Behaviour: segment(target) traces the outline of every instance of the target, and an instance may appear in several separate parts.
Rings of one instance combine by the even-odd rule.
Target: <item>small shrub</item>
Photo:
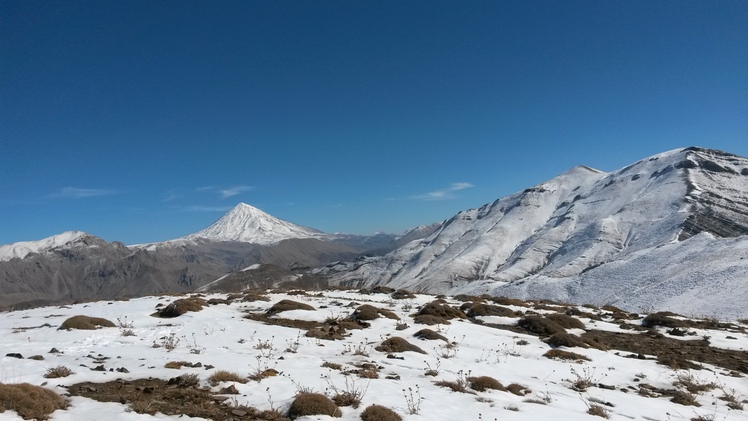
[[[407,290],[403,289],[399,289],[391,294],[392,299],[413,299],[417,297],[414,294]]]
[[[677,390],[679,391],[674,392],[673,397],[670,402],[672,402],[687,406],[700,406],[696,399],[695,395],[687,391],[681,390]]]
[[[378,405],[370,405],[362,412],[361,417],[361,421],[401,421],[402,419],[397,413],[390,409],[386,407]]]
[[[664,313],[661,312],[648,315],[642,321],[642,326],[650,328],[657,326],[662,326],[671,328],[682,327],[684,326],[684,323],[679,320],[673,318]]]
[[[274,315],[281,312],[293,310],[303,310],[312,311],[316,309],[310,305],[303,303],[291,300],[284,299],[276,303],[267,310],[267,315]]]
[[[291,404],[288,413],[288,417],[292,419],[309,415],[326,415],[334,417],[341,417],[342,414],[337,405],[330,399],[323,394],[313,393],[302,393],[297,395]]]
[[[493,302],[497,304],[506,306],[507,305],[512,305],[522,307],[527,307],[528,303],[522,300],[513,298],[509,298],[502,296],[494,297],[490,298]]]
[[[448,343],[448,339],[444,336],[430,329],[424,328],[415,333],[413,336],[419,339],[430,340],[442,340]]]
[[[423,324],[431,326],[435,325],[446,324],[451,324],[447,319],[441,317],[430,315],[418,315],[413,318],[414,319],[414,323],[419,324]]]
[[[78,315],[69,318],[62,323],[58,330],[71,330],[75,329],[84,330],[95,330],[101,327],[116,327],[115,323],[103,318],[91,317],[83,315]]]
[[[339,371],[342,369],[342,365],[337,363],[327,362],[323,362],[321,365],[321,367],[328,368]]]
[[[236,382],[244,384],[249,380],[237,373],[223,370],[219,370],[214,373],[208,378],[208,383],[213,386],[215,386],[222,382]]]
[[[434,301],[423,306],[415,316],[432,316],[447,320],[458,318],[463,319],[467,317],[463,312],[448,305],[439,303],[438,301]]]
[[[539,316],[529,316],[518,320],[518,326],[532,333],[542,337],[549,336],[560,333],[566,333],[566,330],[562,326],[555,322],[546,318]]]
[[[578,347],[587,348],[587,344],[582,341],[578,336],[572,334],[564,333],[558,333],[551,336],[545,342],[554,347]]]
[[[377,319],[381,315],[389,319],[399,320],[399,318],[396,314],[391,311],[379,308],[373,306],[368,304],[365,304],[358,307],[351,316],[351,319],[358,321],[364,321],[373,320]]]
[[[468,310],[467,316],[472,318],[479,316],[489,316],[512,317],[517,317],[514,311],[502,306],[486,304],[479,304],[481,303],[472,305]]]
[[[687,371],[688,372],[679,373],[676,377],[676,381],[672,384],[675,386],[679,386],[685,388],[689,393],[696,394],[715,389],[717,386],[717,384],[704,382],[699,379],[691,372]]]
[[[602,405],[593,403],[594,404],[589,404],[588,407],[587,413],[594,416],[598,416],[603,418],[608,419],[610,415],[606,408]]]
[[[197,297],[189,297],[191,298],[178,299],[171,303],[161,308],[151,316],[163,318],[173,318],[178,317],[188,312],[197,312],[209,304],[204,299]]]
[[[374,349],[381,352],[389,353],[393,353],[410,351],[417,352],[423,354],[427,353],[417,346],[411,344],[403,338],[399,337],[391,337],[382,342],[383,343]]]
[[[566,314],[556,313],[558,314],[550,314],[546,316],[545,315],[546,319],[550,320],[556,323],[562,327],[568,329],[585,329],[585,324],[576,318]]]
[[[469,380],[469,373],[465,373],[463,370],[458,371],[456,380],[452,381],[446,381],[442,380],[434,383],[435,385],[448,388],[455,392],[466,393],[471,393],[467,389],[470,384]]]
[[[165,368],[174,369],[181,369],[181,367],[186,366],[191,367],[193,364],[189,362],[185,361],[169,361],[171,362],[167,362],[164,366]]]
[[[43,377],[48,378],[61,378],[69,376],[73,374],[72,370],[64,366],[60,366],[49,368],[46,373]]]
[[[0,413],[7,410],[14,411],[24,419],[31,419],[46,420],[52,412],[58,409],[66,409],[68,405],[66,400],[51,390],[39,386],[35,386],[27,383],[13,384],[6,384],[0,383]]]
[[[515,383],[513,383],[507,386],[506,385],[506,390],[511,393],[518,396],[524,396],[532,392],[531,391],[530,389],[522,385]]]
[[[553,349],[545,353],[543,356],[550,359],[555,359],[577,361],[591,361],[589,358],[583,355],[576,353],[557,349]]]
[[[374,294],[378,293],[385,294],[390,294],[396,291],[394,290],[396,289],[389,287],[383,286],[379,285],[381,286],[377,286],[370,290],[370,292]]]
[[[497,380],[489,376],[480,376],[478,377],[468,377],[468,381],[471,389],[482,392],[488,389],[503,391],[507,389]]]

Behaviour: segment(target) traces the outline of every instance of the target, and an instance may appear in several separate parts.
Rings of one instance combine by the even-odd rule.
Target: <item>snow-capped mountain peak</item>
[[[334,282],[365,287],[379,285],[438,293],[486,293],[505,295],[516,292],[503,289],[505,285],[529,287],[534,279],[562,279],[571,285],[583,276],[590,277],[604,268],[624,266],[638,256],[649,255],[663,246],[677,244],[702,233],[713,238],[748,237],[748,159],[715,150],[690,147],[665,152],[643,159],[621,169],[607,173],[579,166],[542,183],[480,207],[460,212],[423,240],[409,243],[383,257],[349,263],[334,276]],[[567,289],[559,280],[542,293],[533,290],[537,294],[568,300]]]
[[[91,235],[80,231],[67,231],[62,233],[36,241],[26,241],[0,246],[0,261],[7,261],[16,258],[24,259],[29,253],[39,253],[74,242],[84,237]]]
[[[206,239],[216,241],[235,241],[267,245],[274,244],[286,239],[299,238],[317,238],[325,235],[316,230],[291,223],[275,217],[259,209],[244,203],[240,203],[209,227],[183,238],[188,240],[199,239]]]

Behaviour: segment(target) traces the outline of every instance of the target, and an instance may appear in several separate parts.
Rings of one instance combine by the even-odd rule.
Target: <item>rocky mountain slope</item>
[[[43,305],[69,303],[79,300],[108,299],[139,296],[158,293],[191,291],[228,274],[236,273],[254,264],[275,265],[284,270],[317,267],[333,262],[353,259],[361,253],[371,249],[394,250],[398,236],[383,234],[373,236],[337,235],[327,234],[281,220],[246,204],[241,203],[209,227],[190,235],[166,242],[129,246],[116,242],[109,243],[95,236],[80,232],[68,232],[42,240],[17,243],[0,247],[0,309],[33,307]]]
[[[447,221],[433,234],[419,241],[414,241],[382,257],[362,259],[328,268],[322,272],[332,274],[335,283],[360,286],[384,285],[431,293],[477,293],[506,294],[598,303],[626,301],[629,305],[649,303],[677,302],[695,282],[709,291],[742,285],[737,294],[748,302],[745,283],[748,278],[748,261],[743,254],[748,231],[748,159],[718,151],[698,148],[687,148],[667,152],[644,159],[617,171],[606,173],[586,167],[576,167],[546,182],[475,209],[463,211]],[[652,296],[652,282],[670,282],[673,287]],[[717,312],[718,302],[702,309]],[[645,259],[648,271],[645,278],[640,269]],[[716,288],[716,274],[723,286]],[[608,282],[612,277],[620,278],[616,283]],[[696,259],[688,262],[684,254]],[[661,271],[665,279],[655,276]],[[639,288],[632,292],[634,282]]]

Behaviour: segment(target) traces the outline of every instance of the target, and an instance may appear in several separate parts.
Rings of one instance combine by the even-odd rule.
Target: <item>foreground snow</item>
[[[263,409],[286,410],[300,386],[324,393],[352,386],[366,392],[360,408],[342,407],[342,420],[357,420],[365,407],[374,403],[389,407],[408,420],[565,420],[596,419],[587,414],[588,406],[596,402],[609,403],[610,419],[674,420],[705,416],[709,419],[748,420],[748,412],[729,409],[719,398],[725,389],[744,399],[748,396],[747,378],[727,376],[728,370],[706,365],[707,369],[691,372],[697,379],[718,384],[718,388],[696,396],[702,407],[682,406],[664,398],[645,398],[635,392],[642,381],[658,388],[672,389],[678,372],[649,360],[623,358],[625,352],[575,348],[570,350],[586,355],[592,362],[580,363],[561,362],[542,357],[551,347],[536,337],[464,321],[430,327],[456,343],[453,356],[442,341],[421,341],[413,337],[414,332],[429,326],[414,324],[410,314],[435,297],[420,294],[413,299],[395,300],[384,294],[365,295],[342,291],[327,291],[315,296],[271,294],[269,302],[218,304],[168,320],[151,317],[157,304],[172,302],[175,297],[148,297],[128,301],[100,302],[4,313],[0,319],[1,354],[19,353],[26,357],[42,354],[44,361],[3,357],[0,369],[0,382],[43,384],[64,395],[66,386],[85,381],[102,382],[118,379],[132,380],[151,377],[167,379],[186,373],[199,374],[202,386],[215,370],[234,371],[245,376],[262,368],[276,368],[282,375],[235,385],[239,392],[228,401]],[[262,324],[242,317],[246,312],[261,313],[283,298],[310,303],[317,311],[296,310],[278,314],[282,318],[316,321],[347,316],[360,304],[369,303],[395,312],[409,327],[396,331],[397,320],[381,318],[372,321],[368,329],[354,330],[342,341],[327,341],[304,337],[304,330]],[[180,418],[137,414],[121,403],[102,403],[80,397],[72,397],[70,409],[53,413],[52,420],[136,420]],[[434,384],[438,380],[455,381],[463,372],[473,376],[492,376],[504,384],[518,383],[533,391],[525,397],[498,391],[458,393]],[[63,331],[56,328],[68,317],[80,314],[105,318],[131,327],[135,336],[123,336],[123,328]],[[427,355],[411,352],[394,354],[402,359],[391,358],[373,348],[389,336],[399,336],[427,351]],[[698,335],[709,334],[713,345],[747,351],[748,336],[720,331],[699,331]],[[325,362],[342,364],[347,369],[366,362],[380,366],[379,379],[368,380],[320,366]],[[577,375],[588,376],[594,383],[614,386],[614,390],[592,387],[581,393],[569,388]],[[44,379],[47,370],[62,364],[76,373],[66,378]],[[213,365],[215,369],[196,368],[168,369],[163,366],[172,360]],[[622,332],[616,323],[583,319],[587,328]],[[484,317],[484,323],[517,323],[515,318]],[[169,352],[162,346],[168,337],[180,339],[175,349]],[[11,412],[0,413],[0,421],[21,419]],[[440,367],[437,377],[425,377],[425,369]],[[102,360],[107,371],[92,371]],[[302,419],[334,419],[325,415]],[[416,402],[408,402],[410,389]],[[204,298],[226,298],[223,294]],[[126,367],[128,374],[115,371]],[[54,346],[60,353],[48,353]],[[257,345],[270,343],[270,349]]]

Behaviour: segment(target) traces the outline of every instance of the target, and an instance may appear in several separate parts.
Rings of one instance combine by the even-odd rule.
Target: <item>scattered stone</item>
[[[239,392],[237,388],[233,384],[229,386],[221,389],[220,389],[218,393],[221,394],[239,394]]]
[[[10,353],[6,354],[6,357],[21,359],[23,359],[23,358],[22,354],[18,353]]]

